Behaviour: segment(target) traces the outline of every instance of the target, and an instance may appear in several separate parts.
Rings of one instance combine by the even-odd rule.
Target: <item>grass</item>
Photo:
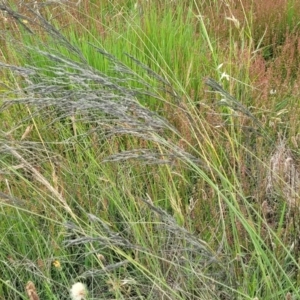
[[[0,167],[1,203],[0,299],[76,299],[76,293],[87,299],[295,299],[299,296],[299,153],[298,54],[299,36],[297,32],[298,5],[296,1],[280,2],[274,8],[271,1],[237,1],[235,6],[215,1],[100,1],[81,1],[77,3],[36,3],[11,1],[1,5],[1,96]],[[270,10],[268,15],[261,13],[262,8]],[[84,289],[78,282],[85,284],[88,294]]]

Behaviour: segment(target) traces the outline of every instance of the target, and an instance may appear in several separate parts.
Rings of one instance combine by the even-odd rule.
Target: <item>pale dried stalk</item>
[[[60,193],[50,184],[42,174],[27,161],[14,149],[6,145],[7,150],[23,164],[24,168],[28,170],[34,177],[34,178],[48,189],[63,206],[63,207],[72,217],[72,218],[76,220],[76,217],[72,210]]]

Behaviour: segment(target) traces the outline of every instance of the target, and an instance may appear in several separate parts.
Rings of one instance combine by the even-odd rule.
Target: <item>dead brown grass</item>
[[[30,281],[28,281],[28,283],[26,285],[26,291],[28,296],[30,300],[38,300],[40,299],[37,293],[34,283]]]
[[[277,145],[273,154],[271,155],[269,163],[269,168],[267,176],[267,194],[273,199],[279,196],[281,198],[287,203],[289,210],[294,210],[295,208],[299,208],[300,200],[299,196],[300,188],[300,174],[299,167],[296,161],[293,156],[292,151],[287,147],[285,139],[280,139]]]

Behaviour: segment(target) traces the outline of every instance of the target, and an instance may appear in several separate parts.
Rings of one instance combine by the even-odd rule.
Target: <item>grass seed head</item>
[[[28,283],[26,285],[26,291],[28,296],[30,300],[38,300],[40,299],[37,293],[34,283],[30,281],[28,281]]]

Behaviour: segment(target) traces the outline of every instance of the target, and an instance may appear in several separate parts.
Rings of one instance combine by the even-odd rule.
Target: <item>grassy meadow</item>
[[[283,300],[300,299],[300,228],[299,217],[300,167],[299,163],[300,115],[300,2],[295,0],[192,0],[68,0],[64,1],[2,0],[0,4],[0,222],[0,299],[60,300],[117,299],[223,300],[236,299]]]

